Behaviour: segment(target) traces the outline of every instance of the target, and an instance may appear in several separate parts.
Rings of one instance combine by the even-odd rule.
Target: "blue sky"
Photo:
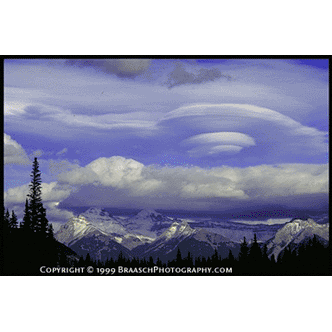
[[[66,60],[62,59],[5,59],[4,77],[5,205],[21,214],[29,183],[32,159],[37,155],[42,173],[44,201],[51,221],[64,221],[72,214],[65,207],[94,206],[113,207],[219,211],[253,209],[261,210],[294,209],[326,209],[328,189],[328,60],[218,59],[107,59]]]

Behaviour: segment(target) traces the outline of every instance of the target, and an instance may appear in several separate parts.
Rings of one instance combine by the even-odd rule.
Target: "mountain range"
[[[231,250],[234,256],[237,256],[244,236],[250,241],[255,233],[260,244],[266,244],[268,251],[268,255],[276,257],[288,247],[293,248],[306,239],[316,235],[326,245],[329,240],[329,224],[318,224],[312,219],[294,219],[284,224],[264,225],[251,225],[232,222],[219,222],[215,220],[200,220],[180,219],[176,217],[170,217],[152,210],[145,209],[132,216],[127,217],[110,215],[105,209],[90,208],[83,213],[70,219],[67,223],[62,225],[55,234],[56,239],[66,245],[78,254],[84,256],[88,253],[92,259],[104,261],[111,258],[116,259],[120,253],[127,258],[139,257],[148,259],[150,257],[166,262],[175,258],[179,248],[183,257],[190,252],[192,257],[210,257],[216,249],[221,258],[226,258]]]

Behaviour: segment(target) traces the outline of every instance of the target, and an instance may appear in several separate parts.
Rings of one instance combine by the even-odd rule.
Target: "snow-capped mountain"
[[[164,230],[171,226],[173,219],[165,216],[153,210],[144,209],[134,216],[127,219],[121,221],[121,225],[125,228],[127,232],[142,235],[151,238],[156,239],[160,235],[161,235]]]
[[[236,222],[212,220],[207,218],[203,220],[179,219],[175,217],[168,217],[153,210],[143,210],[131,217],[113,216],[103,209],[91,208],[76,217],[72,218],[55,233],[56,239],[81,254],[89,252],[91,257],[98,259],[104,259],[117,256],[121,250],[125,256],[149,258],[151,255],[154,259],[158,257],[165,261],[175,258],[178,247],[184,256],[189,252],[194,257],[202,256],[209,257],[217,250],[221,258],[227,258],[230,249],[236,257],[244,235],[249,243],[256,233],[259,242],[267,244],[268,253],[270,257],[274,254],[275,258],[289,245],[293,248],[315,234],[325,241],[329,241],[329,224],[320,224],[309,218],[305,220],[297,218],[284,224],[274,225],[253,225]]]
[[[55,238],[60,242],[70,246],[80,239],[87,237],[103,235],[120,244],[124,247],[130,250],[140,245],[147,243],[151,243],[156,237],[155,233],[151,233],[154,237],[143,236],[145,235],[131,233],[119,223],[119,219],[115,218],[103,209],[90,208],[88,210],[76,217],[71,218],[66,224],[61,225],[55,234]],[[99,238],[104,240],[107,238]],[[139,217],[138,220],[142,220]]]
[[[329,224],[320,224],[316,223],[313,219],[309,218],[305,220],[303,219],[296,218],[287,223],[277,232],[273,238],[266,242],[269,256],[274,255],[276,259],[281,251],[291,244],[295,245],[298,244],[307,238],[311,238],[315,235],[317,235],[324,240],[329,241]]]
[[[167,229],[150,244],[146,244],[142,246],[136,247],[133,251],[134,254],[141,257],[146,257],[151,256],[154,258],[159,257],[163,257],[176,249],[178,244],[186,238],[189,237],[197,231],[193,230],[185,220],[181,222],[173,222],[169,228]]]
[[[111,236],[100,234],[90,234],[82,238],[68,246],[78,254],[85,257],[88,252],[92,260],[97,260],[104,261],[112,258],[117,259],[121,251],[124,258],[132,258],[130,250],[126,248],[110,237]]]
[[[155,259],[159,257],[163,261],[174,259],[179,248],[184,257],[189,251],[192,257],[197,257],[201,256],[208,257],[212,255],[217,248],[218,253],[223,257],[227,257],[230,248],[236,254],[238,250],[239,244],[234,243],[220,235],[209,232],[203,229],[194,229],[185,221],[176,221],[154,241],[152,243],[143,245],[138,247],[133,250],[133,254],[142,257],[148,258],[150,256]]]
[[[87,236],[91,236],[92,234],[99,235],[97,234],[104,235],[108,234],[98,229],[89,222],[82,216],[77,216],[79,217],[74,217],[69,220],[66,224],[62,225],[57,233],[55,233],[55,238],[60,242],[66,245],[69,245],[82,238]]]
[[[89,209],[80,215],[80,217],[83,217],[95,227],[107,233],[112,233],[116,234],[123,235],[127,233],[126,229],[122,226],[118,219],[115,218],[111,215],[105,210],[103,209],[93,208],[89,208]]]
[[[242,242],[244,237],[248,240],[253,239],[255,233],[258,240],[263,242],[271,239],[279,229],[284,225],[280,224],[267,225],[262,222],[262,224],[251,224],[238,222],[226,221],[215,220],[211,219],[213,220],[194,221],[190,223],[191,227],[195,229],[204,229],[210,233],[218,234],[234,242]]]

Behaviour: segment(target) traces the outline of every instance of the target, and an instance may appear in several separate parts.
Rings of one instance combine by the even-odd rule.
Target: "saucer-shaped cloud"
[[[255,141],[249,136],[241,133],[233,132],[219,132],[215,133],[210,133],[197,135],[189,138],[181,142],[186,145],[197,144],[209,144],[218,145],[223,144],[228,145],[230,144],[242,146],[250,146],[255,145]]]
[[[210,105],[206,104],[181,107],[167,114],[159,121],[158,125],[178,136],[182,142],[180,146],[193,146],[189,153],[193,155],[198,151],[197,157],[204,155],[217,155],[224,151],[241,152],[245,151],[244,147],[251,147],[252,156],[259,158],[270,158],[272,162],[280,160],[281,156],[286,157],[282,160],[289,162],[294,155],[302,155],[305,150],[307,155],[322,155],[327,153],[327,133],[311,127],[305,126],[289,117],[278,112],[269,109],[251,105],[239,104],[228,104]]]
[[[197,146],[188,151],[189,155],[194,156],[199,156],[221,154],[235,154],[241,151],[245,147],[254,146],[255,142],[253,138],[245,134],[234,132],[220,132],[216,133],[211,133],[196,135],[182,141],[180,145],[187,146]]]
[[[221,145],[213,146],[206,145],[202,146],[196,147],[187,151],[190,157],[200,157],[218,155],[216,154],[230,155],[239,153],[243,148],[244,147],[233,145]]]

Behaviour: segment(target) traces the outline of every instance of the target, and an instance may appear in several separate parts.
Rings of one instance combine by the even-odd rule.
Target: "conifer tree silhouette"
[[[253,267],[256,268],[261,264],[262,258],[262,254],[259,245],[258,245],[256,233],[255,232],[253,242],[250,247],[248,257],[250,263],[254,265]]]
[[[16,229],[18,226],[17,217],[13,209],[12,212],[9,222],[9,227],[12,231],[12,229]]]
[[[32,171],[30,176],[31,178],[31,182],[29,186],[29,195],[28,193],[29,201],[29,208],[31,224],[31,228],[34,232],[43,234],[46,237],[48,226],[48,221],[46,217],[46,211],[43,206],[41,194],[41,173],[39,169],[39,164],[37,158],[35,157],[33,162]]]
[[[246,241],[246,237],[244,237],[242,244],[241,242],[239,257],[239,261],[242,261],[247,260],[249,252],[249,250],[248,245]]]
[[[235,260],[234,256],[231,250],[232,249],[229,249],[229,253],[227,259],[229,264],[233,264]]]
[[[31,218],[29,208],[29,202],[27,197],[26,199],[25,207],[24,211],[23,222],[20,223],[20,228],[24,230],[25,232],[29,231],[33,231],[33,227],[31,222]]]
[[[4,214],[4,218],[3,227],[4,236],[6,237],[7,235],[10,231],[10,215],[8,209],[7,210]],[[5,211],[5,208],[4,209]]]

